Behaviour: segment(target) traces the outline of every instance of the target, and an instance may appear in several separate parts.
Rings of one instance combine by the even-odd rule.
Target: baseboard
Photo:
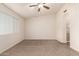
[[[58,42],[63,43],[67,43],[67,41],[61,41],[57,40]]]
[[[1,51],[0,50],[0,54],[11,48],[22,41],[24,40],[18,40],[16,41],[6,48]]]
[[[23,39],[26,40],[57,40],[55,39]]]
[[[79,48],[77,51],[77,49],[72,47],[71,45],[70,47],[71,49],[77,52],[79,52]]]

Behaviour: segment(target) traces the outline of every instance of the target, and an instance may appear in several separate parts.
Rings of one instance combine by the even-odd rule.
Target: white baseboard
[[[61,41],[57,40],[58,42],[63,43],[67,43],[67,41]]]
[[[7,50],[11,48],[22,41],[24,40],[18,40],[16,41],[10,45],[6,48],[1,51],[0,50],[0,54]]]
[[[79,49],[73,48],[71,45],[70,48],[77,52],[79,52]]]
[[[23,39],[26,40],[57,40],[55,39]]]

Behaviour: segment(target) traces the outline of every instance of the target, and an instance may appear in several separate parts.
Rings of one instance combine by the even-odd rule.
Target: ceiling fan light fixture
[[[40,8],[44,6],[42,5],[41,3],[38,7]]]
[[[45,3],[38,3],[35,5],[31,5],[28,7],[37,7],[38,9],[38,11],[39,13],[41,8],[50,9],[50,7],[45,5],[47,4]]]

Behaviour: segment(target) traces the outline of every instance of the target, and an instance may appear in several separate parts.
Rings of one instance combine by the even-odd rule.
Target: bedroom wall
[[[9,16],[10,15],[10,17],[12,17],[16,19],[16,24],[15,24],[15,31],[12,31],[13,29],[12,28],[14,28],[12,27],[12,28],[10,27],[10,29],[9,30],[11,30],[10,32],[8,30],[7,32],[2,32],[2,33],[0,33],[0,53],[1,53],[12,47],[16,44],[22,41],[22,40],[24,40],[24,21],[23,18],[20,17],[20,16],[19,16],[15,13],[6,7],[4,5],[0,4],[0,12]],[[4,22],[6,23],[6,22],[10,22],[5,19]],[[2,30],[7,30],[7,28]],[[7,23],[7,25],[10,23]],[[2,19],[0,19],[1,21]],[[8,20],[8,17],[7,17]],[[1,16],[0,16],[1,17]],[[0,27],[1,28],[1,27]],[[11,29],[12,29],[12,30]]]
[[[29,39],[34,40],[40,40],[38,39],[43,40],[52,40],[56,39],[56,33],[55,29],[56,31],[55,24],[56,26],[55,22],[56,20],[55,19],[55,15],[53,14],[54,15],[49,15],[41,16],[30,18],[25,20],[25,39],[27,40],[31,40]]]
[[[66,32],[65,31],[67,31],[65,30],[65,25],[64,24],[65,24],[65,23],[68,18],[70,24],[70,46],[73,49],[79,52],[79,4],[76,3],[76,4],[74,4],[72,3],[72,4],[66,4],[65,6],[63,6],[63,8],[57,13],[57,17],[56,17],[57,19],[56,19],[56,28],[57,30],[56,30],[56,38],[59,41],[63,43],[66,43],[66,37],[65,37],[65,34]],[[63,15],[64,15],[63,11],[66,9],[68,14],[67,16],[63,18]],[[63,26],[64,25],[64,26]]]

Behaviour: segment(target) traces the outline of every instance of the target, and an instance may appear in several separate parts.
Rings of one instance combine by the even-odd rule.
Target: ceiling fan
[[[46,9],[50,9],[50,7],[46,6],[46,3],[38,3],[34,5],[29,5],[29,7],[38,7],[38,12],[40,12],[41,7],[45,8]]]

